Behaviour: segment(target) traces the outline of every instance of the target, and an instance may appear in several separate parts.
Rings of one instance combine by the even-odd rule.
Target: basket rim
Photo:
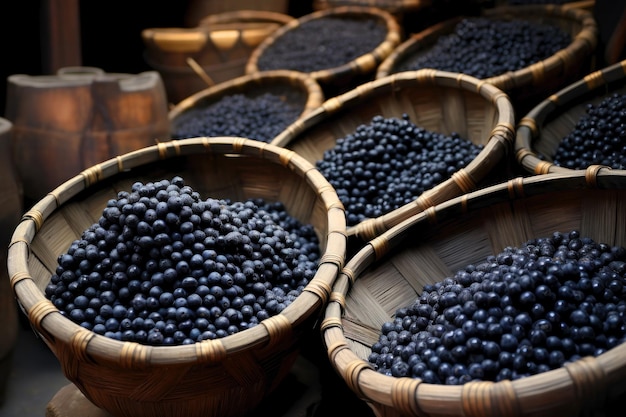
[[[391,13],[377,7],[365,6],[340,6],[327,9],[314,11],[287,23],[279,28],[261,42],[251,53],[246,64],[245,73],[250,74],[260,71],[258,67],[258,61],[261,55],[279,38],[303,24],[315,20],[333,16],[367,15],[383,21],[387,29],[385,39],[372,51],[368,52],[345,64],[308,73],[319,82],[324,83],[355,73],[364,73],[372,71],[400,44],[402,37],[402,30],[398,22]],[[361,62],[363,65],[354,65]]]
[[[363,100],[409,88],[418,88],[423,85],[460,88],[465,91],[478,95],[491,102],[497,109],[498,120],[494,121],[494,125],[489,140],[474,160],[462,170],[467,176],[468,181],[454,175],[450,178],[424,193],[416,200],[380,217],[365,220],[357,225],[347,227],[348,235],[357,237],[362,240],[368,240],[413,214],[441,201],[436,195],[446,189],[457,188],[462,192],[471,191],[475,186],[471,178],[484,168],[483,163],[497,164],[495,154],[502,158],[511,152],[515,133],[515,118],[513,106],[507,95],[499,87],[465,74],[429,69],[397,73],[367,82],[347,92],[329,99],[306,116],[290,125],[270,143],[287,149],[299,135],[314,127],[321,121],[334,116],[340,112],[360,104]]]
[[[593,93],[610,93],[609,85],[618,82],[626,85],[626,59],[590,73],[579,80],[567,86],[539,103],[532,109],[518,122],[514,146],[516,163],[527,172],[533,174],[562,173],[569,173],[575,170],[560,166],[540,158],[534,150],[532,145],[534,141],[541,137],[542,128],[550,123],[547,119],[560,114],[572,107],[582,95]]]
[[[271,70],[242,75],[208,87],[193,94],[183,99],[169,110],[168,117],[171,124],[183,114],[192,109],[194,106],[207,105],[218,101],[225,96],[245,91],[249,88],[257,86],[270,85],[282,85],[294,87],[298,87],[306,95],[306,100],[299,118],[303,117],[321,105],[324,101],[324,95],[321,85],[312,77],[306,73],[290,70]]]
[[[345,248],[345,223],[341,223],[343,216],[335,216],[339,222],[328,225],[326,250],[321,253],[316,274],[298,297],[280,313],[263,321],[259,325],[222,338],[207,340],[190,345],[154,346],[116,340],[93,332],[80,326],[61,314],[34,282],[28,269],[28,259],[30,255],[30,245],[46,219],[76,195],[92,186],[149,163],[202,152],[223,155],[241,155],[266,160],[298,173],[309,181],[320,185],[316,190],[318,196],[326,206],[328,216],[338,210],[342,212],[343,208],[334,190],[310,163],[292,151],[251,139],[236,137],[199,137],[163,142],[110,159],[89,168],[55,188],[24,214],[14,230],[8,249],[7,265],[12,288],[19,306],[39,335],[51,334],[55,338],[53,344],[71,345],[82,339],[81,350],[92,358],[119,363],[131,361],[129,354],[134,358],[149,358],[151,365],[165,366],[219,361],[224,355],[261,347],[287,336],[283,334],[275,334],[276,323],[288,323],[294,328],[326,303],[330,290],[324,281],[333,281],[345,260],[329,252],[329,248]],[[304,315],[297,314],[299,308],[303,308]],[[246,342],[252,334],[254,343]]]
[[[520,87],[515,80],[534,79],[534,74],[538,72],[544,79],[546,64],[554,60],[562,61],[569,57],[588,56],[592,54],[598,42],[598,25],[591,12],[583,9],[567,7],[561,5],[551,4],[549,5],[506,5],[483,10],[479,16],[491,19],[498,19],[509,16],[514,19],[519,19],[520,15],[535,18],[532,16],[546,16],[578,21],[581,23],[581,29],[572,39],[569,45],[549,57],[523,68],[490,77],[483,80],[494,84],[505,91]],[[387,76],[393,72],[401,57],[419,50],[431,48],[437,40],[436,35],[453,33],[456,24],[465,18],[472,18],[469,16],[456,16],[433,25],[419,32],[412,35],[395,48],[393,52],[379,64],[376,74],[377,78]]]
[[[419,395],[424,395],[428,403],[461,405],[459,401],[479,401],[484,394],[496,401],[500,399],[514,402],[513,391],[532,398],[564,387],[557,385],[557,380],[573,372],[591,371],[600,362],[607,376],[617,380],[624,373],[619,371],[620,361],[626,354],[626,342],[595,357],[585,357],[559,368],[511,381],[472,381],[462,385],[448,385],[427,383],[418,378],[404,377],[400,378],[381,374],[366,360],[362,359],[352,350],[343,330],[343,317],[346,310],[347,295],[361,274],[396,248],[408,237],[413,226],[420,224],[437,224],[439,220],[466,214],[497,203],[522,199],[547,193],[545,183],[559,184],[559,191],[607,189],[614,190],[616,184],[621,184],[620,190],[626,190],[626,175],[600,166],[592,166],[583,172],[555,173],[515,178],[447,200],[398,224],[370,241],[348,260],[334,284],[331,299],[325,308],[321,326],[322,339],[332,366],[351,390],[366,402],[401,409],[403,415],[419,416],[430,414],[425,410],[420,410]],[[619,381],[607,381],[607,386]]]

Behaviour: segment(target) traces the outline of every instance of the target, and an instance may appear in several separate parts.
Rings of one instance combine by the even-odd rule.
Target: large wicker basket
[[[339,96],[327,100],[323,105],[289,127],[271,143],[275,145],[292,149],[309,161],[315,163],[323,158],[325,151],[333,148],[338,140],[354,132],[359,125],[371,123],[373,116],[400,117],[405,113],[409,115],[412,122],[425,129],[445,134],[455,132],[477,145],[485,145],[479,156],[464,168],[457,171],[448,179],[424,193],[413,202],[376,218],[365,220],[357,225],[348,227],[348,235],[362,241],[367,241],[407,218],[431,206],[475,189],[498,178],[508,177],[508,169],[514,135],[514,112],[508,97],[498,88],[465,75],[431,70],[395,74],[369,82]]]
[[[348,386],[380,416],[479,417],[623,416],[623,399],[626,392],[626,344],[619,345],[595,357],[586,357],[552,370],[515,380],[468,382],[463,385],[448,385],[427,383],[417,378],[387,376],[375,371],[367,359],[384,323],[390,321],[398,308],[408,306],[417,299],[425,284],[432,284],[471,264],[475,265],[508,246],[517,247],[533,238],[548,237],[557,231],[566,233],[575,229],[599,243],[626,246],[626,175],[592,166],[588,171],[559,175],[553,174],[514,179],[452,199],[417,215],[372,240],[347,262],[334,287],[320,328],[330,362]]]
[[[117,417],[214,416],[238,416],[247,413],[271,393],[289,372],[300,351],[302,338],[313,330],[344,260],[346,251],[345,214],[334,190],[308,162],[291,151],[249,139],[226,137],[170,141],[129,153],[93,166],[55,189],[26,212],[15,230],[9,247],[8,264],[10,281],[18,302],[34,329],[57,357],[65,375],[94,404]],[[279,314],[262,321],[259,325],[222,338],[176,346],[153,346],[115,340],[95,333],[76,324],[66,317],[47,299],[43,291],[56,267],[58,257],[88,227],[98,220],[109,199],[115,198],[119,190],[130,190],[134,181],[159,181],[180,174],[190,186],[204,198],[225,198],[235,201],[257,198],[282,202],[290,215],[302,222],[313,226],[320,240],[320,261],[315,276],[296,299]]]
[[[245,72],[249,74],[265,70],[259,66],[259,59],[279,38],[286,37],[300,26],[309,22],[330,17],[339,17],[357,18],[367,20],[375,20],[386,29],[386,37],[375,49],[364,54],[353,60],[336,67],[322,69],[310,73],[322,87],[328,97],[344,92],[364,81],[373,79],[379,64],[392,53],[394,49],[400,44],[403,36],[401,28],[393,15],[386,11],[375,7],[357,6],[342,6],[312,12],[284,25],[267,37],[252,53],[246,65]],[[301,45],[306,51],[308,45]],[[312,55],[317,51],[311,50]]]
[[[202,90],[187,97],[170,109],[168,116],[172,132],[177,130],[181,122],[191,112],[201,110],[213,105],[226,97],[241,94],[249,98],[257,97],[267,93],[284,98],[285,102],[302,110],[298,118],[303,118],[324,102],[324,94],[321,87],[315,79],[308,74],[289,70],[273,70],[244,75]],[[252,137],[257,132],[249,132],[245,137]]]
[[[516,159],[523,172],[533,174],[558,173],[571,173],[572,169],[557,165],[553,161],[554,154],[562,140],[575,128],[577,123],[586,113],[586,107],[600,102],[614,93],[626,94],[626,61],[622,61],[587,75],[583,78],[547,98],[536,106],[520,120],[517,129],[515,144]]]
[[[505,6],[483,9],[480,16],[492,19],[503,20],[524,20],[536,23],[557,26],[572,36],[572,42],[565,48],[548,58],[515,71],[497,75],[484,80],[500,88],[509,95],[518,115],[523,114],[530,108],[553,92],[578,79],[593,69],[593,60],[598,39],[598,26],[590,11],[554,5],[523,5],[521,6]],[[401,44],[379,65],[376,77],[380,78],[399,71],[399,67],[408,59],[422,55],[434,46],[440,37],[453,33],[456,26],[466,16],[459,16],[436,24],[410,37]]]

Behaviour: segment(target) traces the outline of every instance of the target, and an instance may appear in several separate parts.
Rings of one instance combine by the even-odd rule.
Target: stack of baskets
[[[515,155],[517,163],[525,174],[570,173],[572,169],[555,164],[553,158],[560,143],[569,133],[573,131],[581,118],[585,116],[589,105],[596,105],[613,94],[626,94],[626,61],[622,61],[591,73],[542,101],[523,117],[518,124],[515,143]]]
[[[598,40],[598,29],[597,24],[591,12],[586,10],[554,5],[523,5],[519,6],[503,6],[481,10],[481,17],[502,21],[521,20],[560,28],[571,36],[571,44],[548,58],[517,70],[493,76],[483,80],[497,86],[509,95],[518,115],[524,114],[537,103],[561,88],[579,79],[592,69]],[[459,23],[467,17],[459,16],[441,22],[413,35],[396,48],[379,66],[376,76],[380,78],[399,71],[403,63],[426,53],[434,46],[441,37],[452,34]],[[496,59],[507,59],[504,55]]]
[[[445,134],[456,132],[462,137],[484,147],[475,160],[455,173],[448,179],[424,193],[413,202],[383,215],[348,227],[348,235],[356,242],[364,242],[387,230],[394,225],[431,206],[507,176],[514,137],[514,112],[508,97],[498,88],[465,75],[432,70],[422,70],[395,74],[366,83],[350,91],[327,100],[324,104],[290,126],[273,140],[272,144],[293,150],[313,164],[322,159],[325,152],[334,148],[338,140],[354,133],[358,126],[370,123],[374,116],[397,117],[407,114],[415,125],[428,130]]]
[[[248,10],[240,10],[208,15],[201,19],[197,26],[186,28],[152,28],[144,29],[141,34],[145,47],[144,59],[151,68],[160,73],[164,81],[169,101],[175,103],[207,87],[245,75],[245,66],[252,51],[266,38],[281,26],[294,19],[290,16],[279,12]]]
[[[335,285],[321,326],[323,338],[331,364],[352,391],[379,416],[484,417],[617,416],[623,413],[620,403],[626,394],[626,344],[622,343],[595,357],[586,356],[555,369],[514,380],[490,381],[470,381],[460,386],[426,382],[418,378],[389,376],[376,371],[368,358],[385,322],[390,322],[398,309],[412,305],[419,297],[425,285],[440,282],[466,266],[479,264],[508,247],[519,247],[531,239],[550,237],[556,232],[579,231],[581,237],[590,237],[597,242],[626,247],[626,176],[621,172],[612,172],[604,168],[593,167],[588,170],[559,175],[551,174],[518,178],[457,197],[435,206],[401,223],[370,241],[347,262]]]
[[[250,411],[272,392],[289,372],[299,352],[303,338],[311,332],[327,300],[332,286],[344,262],[346,246],[344,211],[334,190],[308,162],[291,151],[249,139],[228,137],[224,138],[196,138],[166,142],[122,155],[89,168],[52,191],[25,213],[14,232],[9,248],[8,264],[10,281],[19,304],[37,333],[57,357],[65,374],[93,404],[118,417],[195,416],[240,416]],[[145,183],[170,178],[178,174],[201,196],[240,202],[252,198],[262,198],[269,202],[281,202],[292,217],[313,227],[319,240],[320,260],[314,276],[296,299],[279,313],[245,330],[220,338],[176,346],[154,346],[116,340],[93,332],[75,323],[60,312],[43,293],[58,263],[58,258],[81,233],[99,219],[107,202],[138,181]]]

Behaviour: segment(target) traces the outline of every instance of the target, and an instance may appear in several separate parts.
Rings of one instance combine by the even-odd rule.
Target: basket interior
[[[397,309],[409,305],[418,298],[425,284],[431,284],[451,276],[458,270],[470,264],[476,264],[510,246],[516,247],[533,238],[548,237],[557,231],[564,232],[579,230],[582,236],[613,245],[626,246],[626,219],[623,215],[626,205],[626,177],[620,175],[606,181],[600,189],[585,188],[583,172],[566,180],[557,176],[537,176],[527,182],[528,186],[524,187],[525,197],[512,199],[506,186],[499,185],[472,193],[467,201],[457,198],[436,207],[432,217],[423,212],[404,224],[402,231],[392,235],[389,241],[390,251],[378,259],[365,255],[368,249],[364,249],[350,260],[346,267],[361,272],[347,294],[342,322],[344,333],[351,350],[360,358],[366,362],[373,343],[377,341],[383,323],[391,320]]]
[[[323,252],[329,227],[327,212],[313,185],[307,183],[306,178],[283,166],[268,160],[245,155],[213,154],[198,153],[150,163],[102,181],[77,194],[53,213],[46,220],[32,242],[28,266],[37,287],[43,291],[57,265],[57,256],[67,250],[72,241],[80,237],[81,233],[98,220],[108,200],[117,197],[118,191],[129,191],[135,181],[147,182],[157,181],[179,175],[203,198],[219,198],[241,201],[251,198],[262,198],[268,201],[282,201],[289,213],[300,221],[314,226]]]

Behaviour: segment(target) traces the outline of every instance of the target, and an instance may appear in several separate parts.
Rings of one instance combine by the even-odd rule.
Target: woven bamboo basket
[[[432,4],[432,0],[313,0],[313,10],[326,10],[334,7],[349,6],[362,6],[375,7],[387,11],[395,16],[401,16],[405,13],[414,12],[429,6]]]
[[[531,108],[550,94],[582,77],[593,69],[593,60],[598,40],[598,27],[591,11],[554,5],[523,5],[521,6],[505,6],[483,9],[479,15],[487,18],[506,21],[522,19],[526,21],[558,27],[570,35],[573,41],[566,47],[548,58],[515,71],[497,75],[483,80],[500,88],[508,94],[516,109],[518,115],[524,114]],[[453,33],[456,26],[466,16],[458,16],[436,24],[418,33],[414,34],[397,47],[378,67],[376,77],[379,78],[397,72],[399,67],[409,58],[422,55],[434,46],[440,37]]]
[[[626,219],[624,212],[626,201],[626,176],[597,166],[572,174],[520,177],[457,197],[422,212],[372,240],[347,262],[336,282],[321,325],[321,332],[330,362],[348,386],[380,416],[481,417],[619,416],[600,412],[615,410],[626,394],[626,344],[621,344],[595,357],[585,357],[549,371],[514,380],[466,382],[463,386],[427,383],[417,378],[388,376],[375,371],[367,359],[384,323],[390,321],[398,308],[408,306],[419,297],[424,285],[437,282],[470,264],[476,264],[510,246],[517,247],[532,238],[549,237],[553,232],[577,230],[598,242],[626,246]]]
[[[614,93],[626,94],[626,60],[588,74],[583,78],[561,90],[540,103],[521,119],[517,127],[515,145],[515,157],[519,166],[527,173],[536,174],[571,172],[573,170],[553,163],[554,154],[563,138],[575,128],[578,120],[586,114],[586,105],[595,104]]]
[[[247,62],[245,72],[249,74],[265,70],[259,64],[259,60],[272,46],[280,38],[287,37],[300,26],[315,20],[336,17],[357,18],[367,20],[374,20],[384,26],[386,31],[385,39],[373,50],[339,66],[318,70],[310,73],[322,87],[328,97],[336,95],[358,85],[364,81],[373,79],[379,64],[400,44],[403,36],[401,28],[393,15],[386,11],[375,7],[355,6],[342,6],[312,12],[284,25],[269,36],[255,48]],[[319,53],[319,51],[311,50],[311,54]],[[301,45],[306,49],[308,45]]]
[[[302,338],[313,330],[344,260],[346,244],[344,212],[334,190],[308,162],[293,152],[249,139],[226,137],[213,137],[170,141],[122,155],[89,168],[52,191],[25,213],[15,229],[9,248],[8,263],[10,281],[18,302],[34,329],[59,360],[65,376],[76,385],[89,401],[117,417],[216,416],[240,416],[251,410],[273,391],[290,370],[300,350]],[[320,261],[315,275],[297,298],[279,314],[262,321],[259,325],[221,338],[177,346],[153,346],[115,340],[83,328],[61,314],[46,297],[43,291],[56,267],[58,255],[65,251],[70,243],[101,216],[108,199],[115,198],[119,190],[129,190],[135,181],[158,181],[180,174],[190,186],[204,198],[223,198],[238,201],[255,198],[282,202],[291,216],[314,227],[320,241]]]
[[[475,189],[499,177],[506,178],[514,137],[514,112],[508,97],[498,88],[466,75],[426,69],[414,72],[399,73],[369,82],[339,96],[329,99],[303,119],[289,126],[282,134],[275,138],[272,144],[294,150],[310,162],[315,163],[323,158],[325,151],[333,148],[339,139],[353,133],[359,125],[370,123],[373,116],[400,117],[406,112],[414,124],[434,132],[448,134],[455,132],[477,145],[484,145],[483,149],[475,160],[456,172],[448,179],[424,193],[413,202],[376,218],[369,219],[348,228],[348,235],[358,241],[367,241],[407,218],[431,206]]]
[[[177,103],[190,95],[210,86],[244,75],[246,63],[254,49],[267,37],[280,27],[294,18],[278,12],[247,10],[241,10],[208,15],[201,19],[197,26],[185,28],[149,28],[142,30],[141,35],[145,46],[144,59],[149,66],[161,74],[166,88],[168,99],[171,103]]]
[[[204,89],[186,98],[170,109],[169,116],[171,131],[175,132],[178,128],[179,124],[190,112],[202,109],[213,105],[226,97],[238,94],[242,94],[247,97],[252,98],[268,93],[282,97],[287,102],[296,107],[302,109],[298,119],[305,117],[324,102],[324,94],[321,87],[315,79],[308,74],[289,70],[273,70],[244,75]],[[251,132],[245,137],[250,137],[256,132]]]

